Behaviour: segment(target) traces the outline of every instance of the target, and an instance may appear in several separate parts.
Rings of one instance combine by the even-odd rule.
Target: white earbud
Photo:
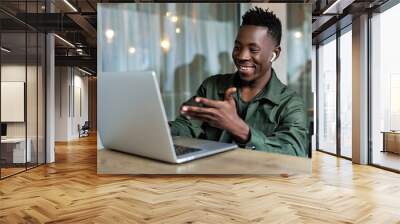
[[[270,61],[272,63],[276,58],[276,53],[274,51],[272,57]]]

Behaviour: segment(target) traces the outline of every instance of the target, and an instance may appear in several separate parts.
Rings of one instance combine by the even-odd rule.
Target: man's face
[[[268,29],[266,27],[250,25],[245,25],[240,27],[239,31],[236,38],[235,43],[233,50],[232,55],[233,60],[239,72],[241,80],[248,82],[254,82],[267,73],[271,67],[271,61],[272,54],[275,48],[275,42],[272,38],[268,33]]]

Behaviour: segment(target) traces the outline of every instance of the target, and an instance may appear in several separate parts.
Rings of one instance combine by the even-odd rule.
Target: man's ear
[[[277,56],[278,55],[274,52],[272,52],[272,56],[270,60],[271,63],[274,62]]]
[[[278,46],[273,50],[273,56],[276,56],[272,58],[271,57],[271,62],[275,61],[278,57],[279,58],[281,50],[281,48],[282,47]]]

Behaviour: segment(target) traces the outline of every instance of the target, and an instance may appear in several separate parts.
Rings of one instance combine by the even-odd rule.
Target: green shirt
[[[248,142],[239,146],[250,149],[306,157],[308,153],[308,140],[307,119],[303,100],[293,91],[289,89],[279,81],[273,69],[272,75],[270,80],[263,90],[246,105],[240,102],[239,94],[233,94],[237,107],[238,114],[244,116],[243,120],[247,123],[250,129],[250,138]],[[224,142],[234,142],[234,140],[227,131],[213,127],[204,122],[197,120],[189,120],[180,114],[174,121],[170,122],[171,134],[175,135],[206,139]],[[183,104],[193,104],[195,96],[203,97],[215,100],[223,100],[225,91],[227,89],[234,86],[240,90],[238,73],[232,74],[216,75],[208,78],[200,85],[196,95]]]

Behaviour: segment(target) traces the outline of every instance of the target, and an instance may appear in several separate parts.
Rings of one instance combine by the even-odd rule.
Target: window
[[[2,138],[0,146],[0,178],[2,178],[18,173],[37,166],[45,162],[45,63],[46,56],[45,47],[45,35],[10,16],[0,12],[0,17],[10,22],[0,24],[0,44],[1,48],[0,67],[1,71],[0,75],[1,103],[0,110],[2,115],[1,120],[2,134]],[[18,2],[18,7],[20,7],[21,13],[39,13],[44,1],[36,1],[34,2]],[[6,4],[15,5],[15,2],[10,2]]]
[[[318,149],[324,151],[332,153],[336,153],[336,106],[336,40],[333,36],[331,41],[319,46],[318,51],[318,91],[319,89],[318,98],[318,145]]]
[[[371,85],[371,111],[372,163],[376,165],[387,167],[393,169],[400,170],[400,155],[395,153],[400,153],[397,149],[400,149],[400,106],[399,102],[400,88],[400,65],[398,61],[398,53],[400,49],[398,42],[400,34],[396,28],[400,19],[400,6],[399,4],[381,13],[373,15],[371,22],[372,35],[371,58],[372,62]]]
[[[340,123],[340,144],[341,142],[340,150],[340,154],[345,157],[352,158],[352,34],[351,29],[344,33],[340,37]]]

